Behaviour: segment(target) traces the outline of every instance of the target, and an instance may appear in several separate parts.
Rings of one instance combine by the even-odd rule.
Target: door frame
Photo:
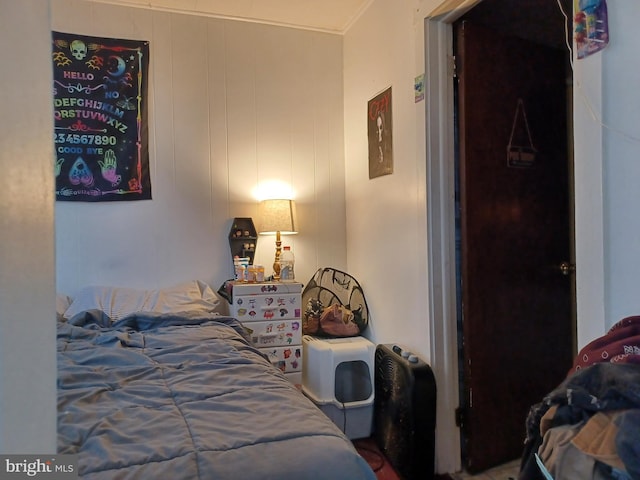
[[[453,49],[452,40],[452,23],[483,0],[445,0],[424,18],[425,92],[425,128],[427,175],[427,229],[429,313],[431,332],[431,360],[438,387],[437,405],[436,454],[438,473],[453,473],[461,470],[460,432],[455,422],[455,410],[459,402],[457,330],[456,317],[454,167],[455,144],[453,123],[454,115],[453,84],[451,74]],[[602,98],[602,60],[599,54],[585,61],[573,62],[574,93],[573,98],[573,114],[574,138],[568,140],[579,162],[574,162],[574,223],[575,227],[576,285],[577,349],[592,339],[602,334],[605,320],[603,180],[603,125],[594,120],[594,113],[601,112]],[[587,80],[590,105],[584,102],[583,82]]]

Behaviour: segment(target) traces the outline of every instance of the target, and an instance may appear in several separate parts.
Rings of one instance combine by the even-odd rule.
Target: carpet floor
[[[355,440],[353,441],[354,445],[359,453],[367,462],[375,472],[377,480],[400,480],[400,476],[396,472],[393,467],[379,449],[374,440],[369,438]],[[449,475],[436,475],[433,480],[454,480]]]

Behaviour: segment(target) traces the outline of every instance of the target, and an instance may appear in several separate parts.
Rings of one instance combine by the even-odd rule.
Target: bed
[[[539,403],[532,406],[526,421],[527,433],[519,480],[560,480],[591,479],[640,480],[640,316],[622,318],[604,335],[592,341],[579,352],[565,380]]]
[[[238,320],[214,312],[217,301],[210,288],[199,281],[162,291],[142,291],[120,288],[86,287],[67,305],[58,308],[58,454],[77,454],[79,475],[85,479],[169,478],[176,479],[293,479],[374,480],[375,474],[339,429],[253,346]]]

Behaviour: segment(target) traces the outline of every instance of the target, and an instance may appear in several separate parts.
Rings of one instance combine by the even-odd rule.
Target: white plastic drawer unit
[[[303,358],[301,309],[302,283],[282,283],[276,282],[254,283],[244,283],[232,282],[231,295],[230,315],[240,320],[250,335],[253,343],[262,353],[266,355],[274,366],[282,371],[292,383],[299,385],[301,381]]]
[[[232,289],[232,303],[230,307],[230,314],[242,322],[251,322],[279,320],[288,320],[301,319],[301,298],[302,284],[296,283],[282,283],[270,282],[268,283],[234,283]]]
[[[300,320],[274,320],[272,321],[263,321],[247,322],[243,325],[250,335],[254,345],[261,348],[265,347],[286,346],[301,344],[302,340],[302,326]]]

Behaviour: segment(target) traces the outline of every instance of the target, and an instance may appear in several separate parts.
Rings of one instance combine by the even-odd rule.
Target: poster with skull
[[[100,38],[52,31],[53,92],[54,96],[54,124],[56,199],[63,201],[111,201],[151,199],[149,164],[147,118],[147,80],[149,57],[149,42],[145,41]]]
[[[370,179],[384,175],[393,174],[393,146],[392,123],[392,90],[389,86],[387,89],[378,94],[368,102],[367,116],[368,134],[369,174]]]

